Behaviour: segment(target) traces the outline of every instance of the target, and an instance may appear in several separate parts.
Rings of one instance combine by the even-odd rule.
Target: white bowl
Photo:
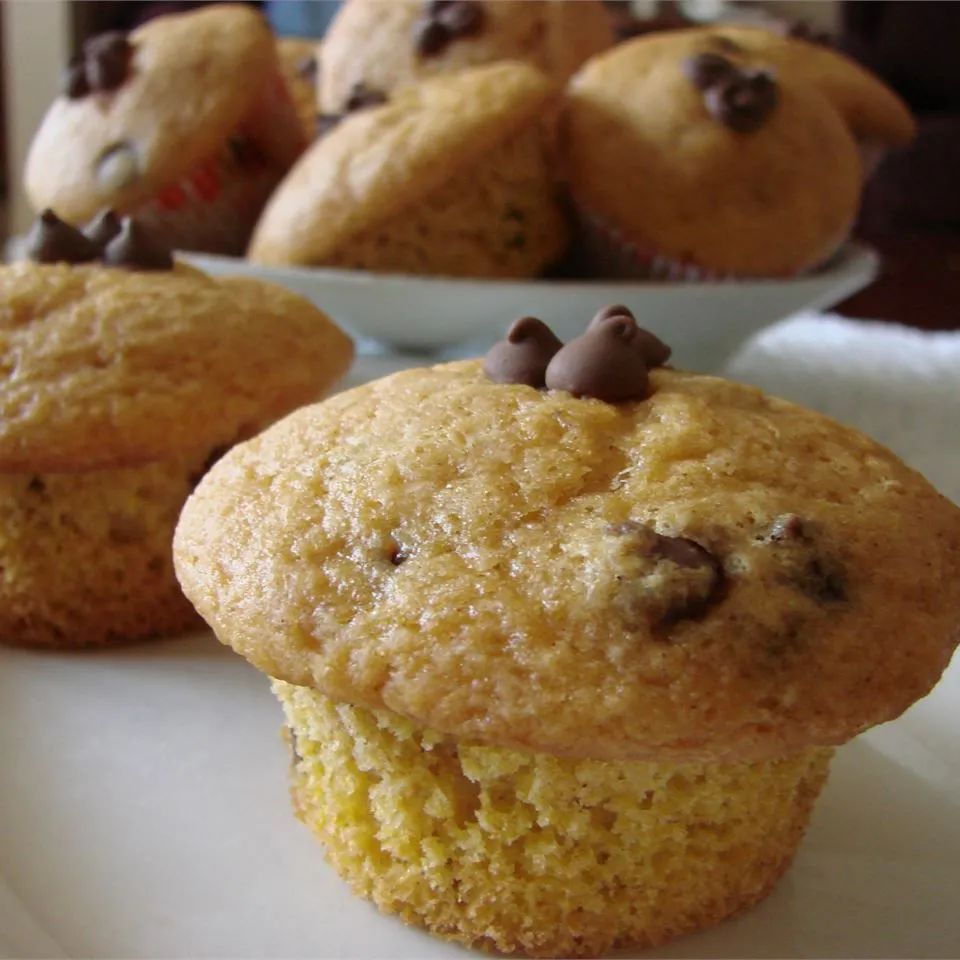
[[[510,320],[529,314],[545,320],[564,341],[579,335],[592,315],[602,306],[619,302],[631,308],[641,325],[650,329],[672,346],[677,364],[704,371],[718,369],[744,339],[762,327],[801,310],[827,308],[869,284],[878,273],[879,257],[870,248],[850,242],[820,271],[794,279],[713,282],[709,283],[637,281],[495,281],[424,277],[317,268],[267,267],[236,258],[191,253],[180,254],[181,258],[215,276],[246,275],[273,281],[306,296],[354,335],[403,351],[433,353],[468,344],[477,351],[501,337]]]

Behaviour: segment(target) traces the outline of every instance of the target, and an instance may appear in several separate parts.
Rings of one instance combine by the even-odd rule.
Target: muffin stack
[[[538,4],[435,3],[415,22],[411,4],[348,3],[324,46],[322,95],[332,126],[302,157],[266,206],[248,251],[251,260],[267,264],[320,265],[389,272],[480,277],[531,277],[539,274],[688,280],[790,276],[820,267],[839,249],[853,227],[866,174],[878,151],[907,142],[914,132],[910,114],[894,94],[855,64],[823,48],[756,29],[723,27],[682,30],[643,37],[591,56],[569,80],[553,60],[466,67],[489,53],[484,31],[502,42],[499,56],[515,56],[495,19],[482,11],[534,7]],[[500,142],[513,138],[519,103],[490,95],[491,87],[508,88],[507,76],[542,70],[540,98],[527,102],[527,116],[536,119],[539,161],[523,166],[517,153],[489,150],[483,162],[514,182],[517,194],[534,197],[539,216],[510,198],[464,162],[477,163],[475,139],[497,129]],[[532,217],[544,225],[554,221],[553,244],[529,244],[539,231]],[[458,240],[468,234],[473,241],[468,256],[457,257]],[[567,64],[584,59],[585,48],[577,45]],[[438,172],[429,180],[421,171],[427,165]],[[376,30],[371,25],[375,10],[383,14]],[[436,161],[441,144],[447,163]]]
[[[246,255],[258,263],[481,278],[524,278],[545,275],[688,280],[790,276],[820,267],[841,247],[855,219],[865,178],[883,150],[909,142],[914,124],[900,98],[853,62],[823,47],[753,28],[720,26],[657,33],[614,46],[611,21],[599,0],[500,3],[478,0],[346,0],[321,45],[287,39],[277,45],[251,9],[225,5],[153,21],[131,34],[93,38],[65,75],[65,95],[54,104],[37,135],[27,168],[27,191],[38,209],[52,207],[77,224],[104,206],[136,215],[176,247]]]

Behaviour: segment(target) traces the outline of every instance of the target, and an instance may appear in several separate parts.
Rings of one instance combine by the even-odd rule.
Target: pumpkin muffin
[[[562,127],[562,144],[569,190],[581,224],[583,269],[594,274],[677,279],[791,276],[823,264],[847,238],[857,213],[864,172],[854,139],[845,118],[815,82],[766,55],[766,48],[727,50],[730,43],[717,31],[685,30],[637,38],[591,60],[570,82]]]
[[[25,164],[25,191],[35,210],[54,208],[67,221],[80,225],[106,206],[123,215],[133,215],[172,248],[241,254],[266,199],[307,143],[278,61],[275,40],[264,20],[250,7],[234,4],[217,4],[201,10],[155,18],[127,35],[115,32],[90,38],[65,71],[63,93],[52,103],[35,136]]]
[[[289,726],[296,812],[324,842],[330,861],[355,889],[391,913],[466,944],[543,956],[596,955],[622,943],[653,945],[720,920],[762,899],[791,862],[836,745],[900,713],[935,684],[956,645],[960,623],[960,512],[879,444],[818,414],[735,383],[663,367],[670,350],[619,306],[602,310],[582,337],[563,346],[541,321],[524,317],[485,358],[402,372],[298,411],[219,460],[186,503],[175,537],[175,564],[185,592],[219,637],[272,678]]]
[[[262,264],[315,265],[388,272],[476,277],[526,278],[538,274],[564,253],[569,235],[558,200],[551,154],[556,90],[542,74],[526,64],[505,62],[463,71],[399,89],[386,100],[371,89],[355,90],[349,112],[304,154],[268,203],[251,241],[248,257]]]
[[[557,82],[563,82],[589,57],[611,46],[614,40],[609,18],[599,0],[521,0],[514,2],[480,2],[476,0],[433,0],[348,0],[341,7],[325,38],[318,93],[323,113],[340,113],[357,85],[389,93],[398,86],[437,74],[504,60],[526,61]]]
[[[0,489],[0,642],[32,646],[85,646],[140,639],[174,632],[195,622],[193,612],[177,586],[172,567],[171,540],[179,509],[199,478],[222,451],[301,404],[315,399],[348,367],[352,349],[348,338],[306,301],[275,286],[248,279],[216,280],[174,261],[143,227],[129,219],[115,224],[118,232],[105,244],[110,218],[101,218],[91,239],[47,212],[35,226],[26,251],[35,259],[0,267]]]

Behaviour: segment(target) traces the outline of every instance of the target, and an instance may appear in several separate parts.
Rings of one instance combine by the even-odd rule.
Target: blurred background
[[[876,283],[839,306],[839,312],[852,316],[893,320],[931,329],[960,328],[960,190],[955,183],[960,166],[960,58],[956,54],[960,32],[960,3],[916,0],[770,0],[737,3],[730,0],[612,0],[607,5],[622,37],[716,20],[756,22],[834,46],[867,65],[902,95],[918,117],[919,135],[911,147],[888,154],[867,190],[856,234],[881,251],[885,265]],[[2,66],[0,73],[0,227],[4,237],[23,230],[32,218],[19,189],[20,174],[29,141],[49,103],[57,93],[62,66],[87,36],[109,29],[129,29],[156,15],[202,6],[199,2],[147,2],[108,0],[6,0],[0,7]],[[338,5],[337,0],[262,0],[258,4],[278,34],[321,38]]]

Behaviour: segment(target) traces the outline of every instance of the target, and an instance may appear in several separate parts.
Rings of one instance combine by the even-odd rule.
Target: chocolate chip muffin
[[[390,912],[466,944],[543,956],[595,955],[619,944],[655,944],[711,924],[762,899],[791,862],[835,748],[871,725],[891,719],[933,687],[960,635],[960,512],[888,451],[854,430],[747,386],[664,367],[670,350],[620,306],[601,311],[581,337],[564,345],[535,317],[520,320],[486,358],[406,371],[302,409],[218,461],[187,502],[175,536],[175,564],[185,592],[219,637],[274,679],[294,747],[293,794],[297,813],[324,842],[330,861],[357,891]]]
[[[136,218],[171,247],[234,254],[242,253],[263,203],[306,144],[305,138],[280,68],[274,39],[262,18],[248,6],[219,3],[202,10],[156,18],[127,35],[115,32],[91,38],[65,71],[63,92],[49,108],[31,145],[25,168],[25,190],[36,211],[51,207],[72,224],[82,224],[105,206]]]
[[[552,155],[556,89],[537,69],[521,63],[498,63],[428,80],[395,91],[390,98],[372,88],[355,87],[345,115],[326,115],[326,133],[305,153],[270,200],[253,235],[248,254],[253,261],[266,264],[317,265],[398,273],[517,278],[534,276],[563,254],[569,233],[559,203]]]
[[[197,480],[224,450],[302,403],[314,400],[348,367],[351,341],[308,302],[275,286],[248,279],[216,280],[171,260],[169,253],[137,221],[100,217],[86,236],[47,212],[30,234],[29,260],[0,267],[0,490],[0,641],[20,645],[73,647],[134,640],[174,632],[195,622],[195,615],[178,588],[172,569],[171,540],[179,510]]]
[[[570,192],[581,226],[581,269],[590,274],[678,279],[789,276],[819,266],[833,254],[848,235],[856,215],[864,173],[850,127],[835,105],[810,78],[761,48],[736,47],[717,31],[685,30],[637,38],[591,60],[570,82],[562,129],[562,143]]]
[[[357,83],[389,94],[396,86],[437,74],[504,60],[526,61],[559,83],[565,80],[589,57],[613,44],[612,26],[599,0],[539,0],[509,3],[470,0],[346,0],[326,35],[320,73],[319,99],[324,113],[341,113]]]

